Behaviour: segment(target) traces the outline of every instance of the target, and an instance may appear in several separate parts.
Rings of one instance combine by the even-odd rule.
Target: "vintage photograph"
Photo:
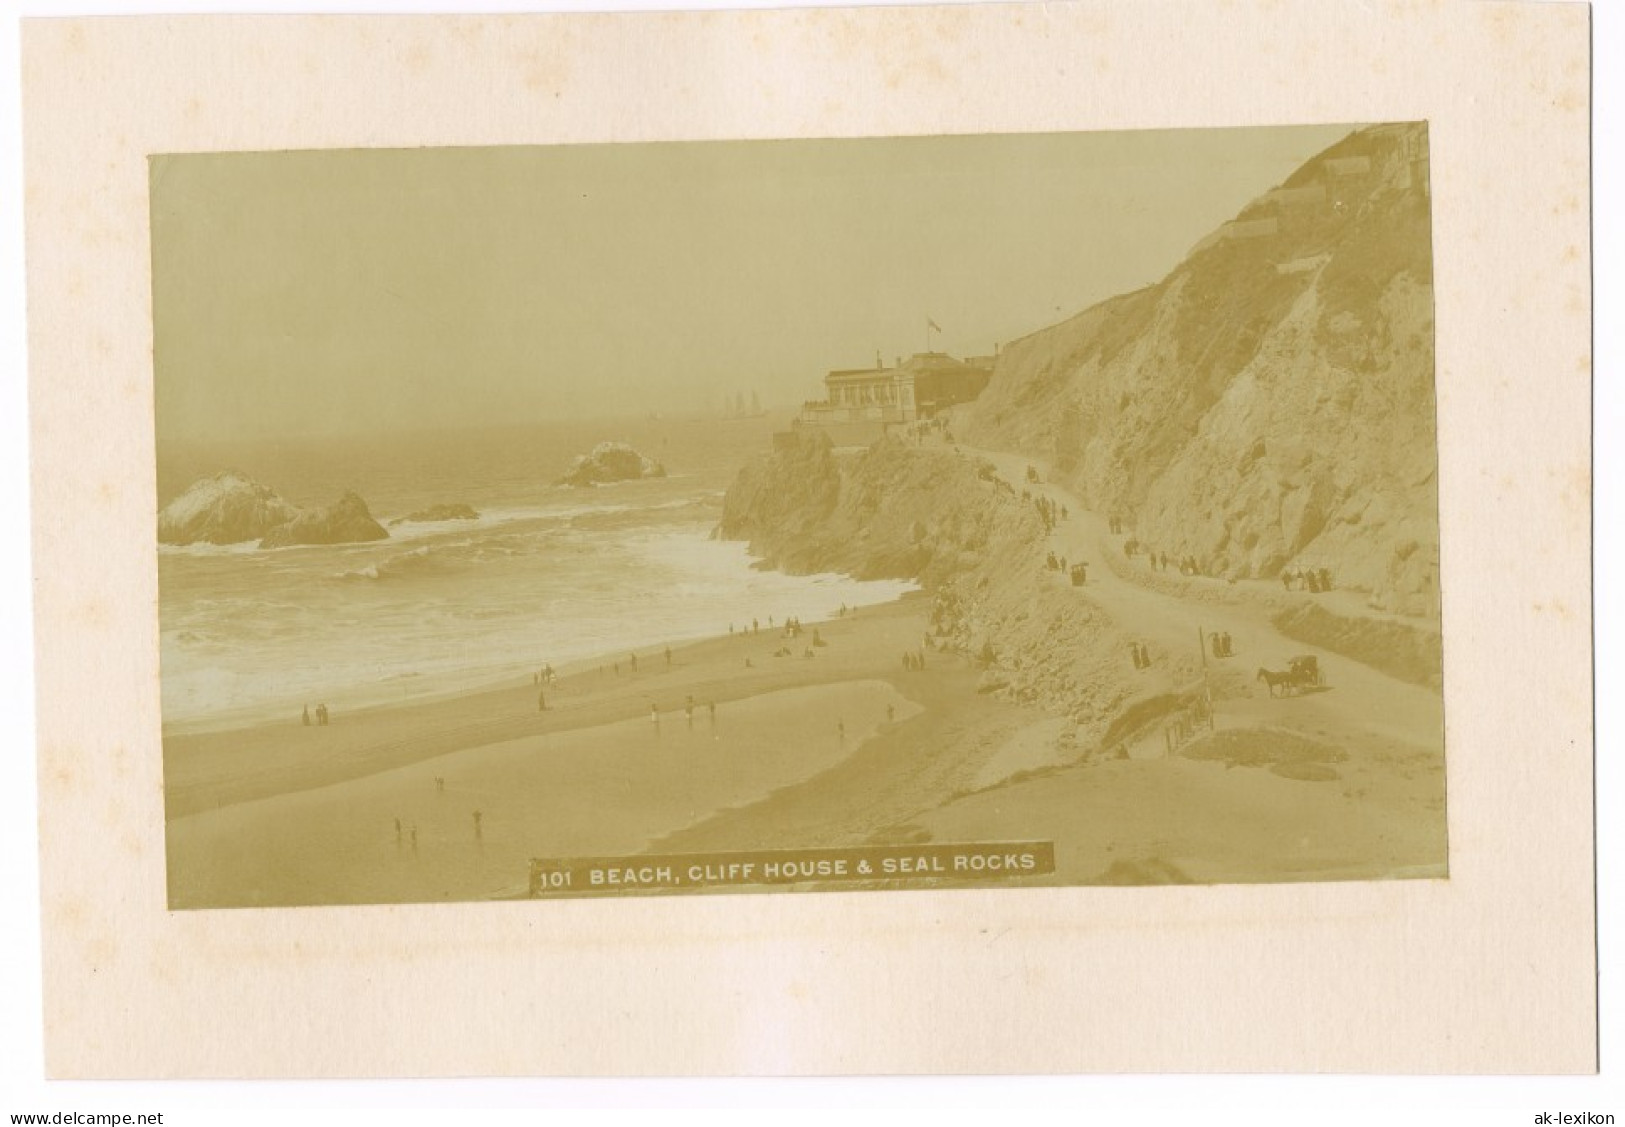
[[[1425,122],[1167,131],[154,155],[150,163],[158,582],[168,905],[180,909],[676,894],[1373,880],[1447,877],[1429,149]]]

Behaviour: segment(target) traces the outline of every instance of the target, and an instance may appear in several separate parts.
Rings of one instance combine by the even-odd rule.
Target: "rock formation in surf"
[[[257,540],[272,530],[298,516],[299,510],[268,488],[235,471],[226,471],[196,482],[162,509],[158,518],[158,538],[161,543],[175,545],[202,543],[225,545]]]
[[[628,444],[617,442],[600,442],[590,453],[578,456],[566,474],[560,479],[559,484],[584,486],[647,478],[665,477],[667,473],[661,464],[641,454]]]
[[[458,520],[477,520],[480,514],[471,506],[464,503],[446,503],[433,505],[413,512],[404,517],[396,518],[389,522],[391,527],[406,523],[422,523]]]
[[[373,520],[362,498],[350,491],[332,505],[302,511],[268,488],[233,470],[199,480],[161,510],[158,517],[158,542],[177,546],[198,543],[225,545],[259,541],[261,547],[276,547],[298,544],[331,544],[387,539],[389,533]]]
[[[290,521],[271,530],[259,541],[262,548],[318,544],[337,544],[388,539],[388,532],[373,519],[364,500],[354,492],[346,492],[340,499],[332,504],[303,511]]]

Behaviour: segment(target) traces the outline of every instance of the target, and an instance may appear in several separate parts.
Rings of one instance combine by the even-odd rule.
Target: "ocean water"
[[[373,543],[260,550],[252,545],[159,547],[162,707],[166,729],[207,727],[299,712],[305,704],[350,708],[529,678],[545,661],[561,671],[587,659],[722,633],[758,617],[823,619],[839,608],[894,600],[914,585],[895,581],[861,582],[838,574],[794,577],[755,567],[743,544],[711,540],[729,481],[751,455],[766,449],[783,418],[742,420],[678,419],[553,424],[475,432],[253,444],[166,446],[157,466],[159,499],[164,504],[200,477],[234,468],[301,506],[331,502],[347,488],[360,493],[392,538]],[[555,485],[574,457],[603,440],[625,441],[665,464],[669,477],[585,488]],[[461,502],[480,511],[477,521],[389,524],[429,505]]]

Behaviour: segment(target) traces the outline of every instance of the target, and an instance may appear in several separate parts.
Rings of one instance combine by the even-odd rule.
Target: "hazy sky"
[[[158,438],[234,438],[465,426],[644,411],[719,410],[724,394],[757,391],[765,405],[793,404],[820,393],[823,373],[922,350],[927,316],[943,328],[934,345],[956,355],[980,354],[1111,296],[1161,279],[1201,237],[1350,129],[1335,127],[891,139],[183,155],[153,158],[152,189]]]

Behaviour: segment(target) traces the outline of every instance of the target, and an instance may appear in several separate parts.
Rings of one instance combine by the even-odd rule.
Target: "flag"
[[[939,325],[932,319],[928,315],[928,327],[933,330],[939,332],[943,331]]]

